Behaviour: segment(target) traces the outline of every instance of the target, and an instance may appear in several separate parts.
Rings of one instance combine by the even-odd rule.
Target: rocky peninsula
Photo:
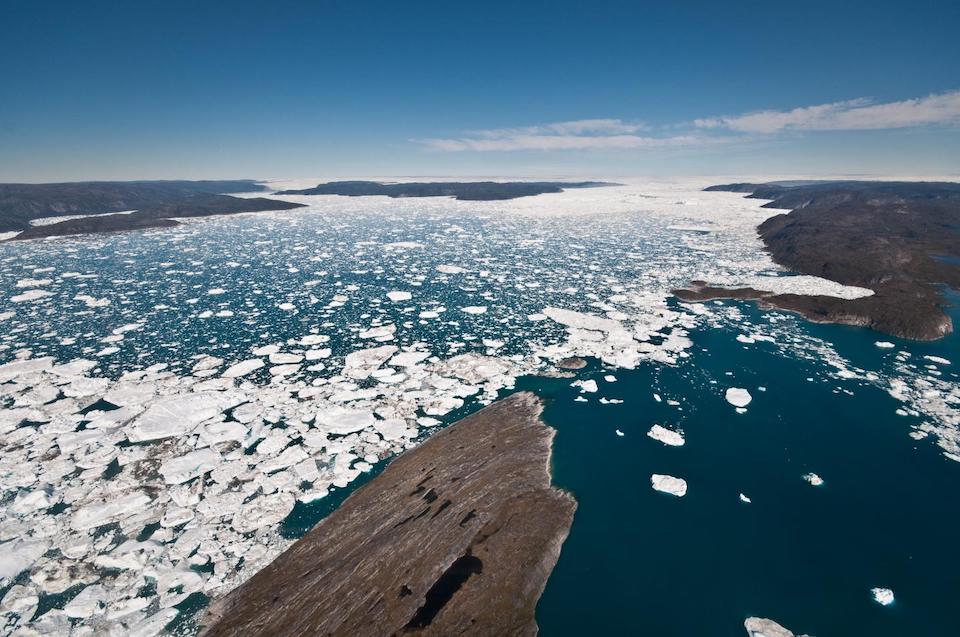
[[[788,294],[773,294],[747,288],[731,289],[711,286],[706,282],[693,282],[691,289],[675,290],[675,295],[683,301],[700,301],[719,298],[754,299],[766,305],[800,313],[811,321],[838,323],[867,327],[892,335],[915,340],[935,340],[951,332],[954,327],[944,309],[943,287],[960,288],[960,184],[937,182],[881,182],[847,181],[756,184],[744,183],[713,186],[706,190],[749,193],[750,198],[771,199],[764,207],[792,209],[789,213],[772,216],[757,227],[760,236],[775,262],[791,270],[873,290],[875,295],[856,299]]]
[[[211,605],[205,622],[204,635],[314,635],[481,634],[536,635],[535,608],[568,533],[577,504],[571,495],[551,486],[550,459],[554,431],[540,421],[541,401],[526,391],[504,398],[430,437],[423,444],[397,457],[380,475],[353,493],[340,507],[250,580]]]
[[[388,183],[369,181],[337,181],[320,184],[315,187],[301,190],[286,190],[273,193],[277,195],[300,195],[387,196],[392,198],[411,197],[451,197],[458,200],[479,201],[505,200],[548,193],[559,193],[565,189],[584,188],[615,185],[603,182],[432,182]]]

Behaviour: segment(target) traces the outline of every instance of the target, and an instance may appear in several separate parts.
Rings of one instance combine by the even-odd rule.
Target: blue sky
[[[0,7],[0,182],[91,179],[385,175],[477,175],[558,176],[735,174],[739,173],[960,174],[960,3],[956,2],[584,2],[212,2],[58,2],[7,0]]]

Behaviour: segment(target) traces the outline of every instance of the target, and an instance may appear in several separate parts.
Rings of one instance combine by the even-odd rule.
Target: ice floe
[[[647,433],[649,437],[662,443],[669,446],[684,446],[685,440],[681,432],[665,428],[665,427],[655,423]]]
[[[726,390],[725,395],[726,401],[732,405],[739,408],[743,408],[750,404],[752,397],[747,389],[732,387]]]
[[[651,477],[651,484],[654,490],[670,494],[679,497],[685,496],[687,489],[687,484],[684,479],[662,474],[653,474]]]
[[[871,588],[871,594],[876,602],[884,606],[891,605],[895,600],[894,594],[892,590],[888,588]]]

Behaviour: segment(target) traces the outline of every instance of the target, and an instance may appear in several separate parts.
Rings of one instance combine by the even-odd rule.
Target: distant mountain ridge
[[[275,195],[321,195],[362,196],[415,197],[452,197],[457,200],[480,201],[504,200],[549,193],[558,193],[566,189],[596,187],[614,185],[606,182],[497,182],[490,181],[474,182],[427,182],[389,183],[370,181],[336,181],[321,184],[309,189],[277,191]]]
[[[304,204],[261,198],[237,198],[225,193],[267,191],[266,187],[252,180],[180,181],[78,182],[39,184],[0,184],[0,232],[21,231],[16,240],[53,236],[138,229],[178,225],[174,218],[194,217],[297,208]],[[80,219],[72,219],[50,224],[34,226],[30,222],[41,219],[75,215],[99,215]],[[109,214],[136,210],[131,214]]]

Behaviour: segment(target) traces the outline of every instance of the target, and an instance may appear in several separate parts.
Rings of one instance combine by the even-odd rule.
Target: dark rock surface
[[[203,635],[234,635],[459,635],[536,635],[535,607],[569,530],[577,504],[570,495],[551,486],[550,459],[554,431],[539,421],[542,405],[532,393],[518,393],[497,402],[428,438],[422,445],[397,457],[379,476],[356,491],[340,507],[264,569],[234,591],[211,605]]]
[[[260,198],[239,198],[220,193],[262,191],[264,187],[250,180],[228,181],[82,182],[56,184],[0,184],[0,231],[23,231],[15,240],[65,235],[120,231],[178,225],[170,219],[298,208],[303,204]],[[99,215],[82,219],[74,219],[46,225],[31,226],[31,220],[74,215]],[[131,214],[102,214],[137,210]]]
[[[57,236],[136,230],[142,229],[169,227],[180,225],[174,218],[199,217],[226,214],[280,210],[302,207],[298,204],[262,198],[239,198],[222,195],[203,195],[190,197],[180,203],[163,205],[129,214],[100,215],[76,219],[72,219],[52,224],[32,226],[10,240],[14,241]]]
[[[577,370],[582,369],[587,366],[587,361],[582,358],[575,357],[561,359],[557,364],[558,367],[565,370]]]
[[[940,284],[960,290],[960,266],[941,257],[960,257],[960,184],[932,182],[862,182],[854,181],[775,184],[727,184],[706,189],[749,193],[752,198],[773,199],[763,207],[793,209],[790,213],[767,218],[757,229],[774,261],[794,271],[874,290],[874,296],[851,300],[823,296],[763,295],[764,303],[800,313],[813,320],[864,326],[892,335],[919,340],[935,340],[953,331],[950,319],[945,313]],[[705,296],[739,298],[729,290],[702,287],[678,292],[678,297],[691,301]]]
[[[278,191],[276,195],[324,195],[365,196],[378,195],[396,198],[405,197],[452,197],[459,200],[504,200],[547,193],[559,193],[565,189],[595,187],[613,185],[603,182],[471,182],[443,182],[387,183],[367,181],[341,181],[325,183],[309,189]]]

